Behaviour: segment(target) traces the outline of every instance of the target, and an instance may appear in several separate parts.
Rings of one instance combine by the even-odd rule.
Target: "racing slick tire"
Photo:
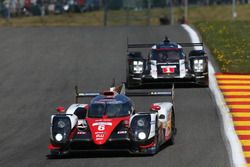
[[[209,87],[209,79],[208,75],[205,75],[204,78],[200,79],[198,79],[197,78],[196,83],[202,87]]]
[[[206,75],[204,80],[202,82],[202,86],[205,87],[209,87],[209,79],[208,75]]]
[[[152,155],[154,155],[158,153],[160,149],[160,146],[158,140],[158,134],[155,138],[155,148],[156,146],[155,151]]]
[[[175,118],[174,111],[173,110],[171,116],[172,114],[171,118],[171,137],[168,142],[169,145],[173,145],[174,143],[174,138],[176,133],[175,122]]]
[[[155,137],[154,138],[155,147],[154,145],[155,148],[154,149],[149,151],[147,154],[148,155],[155,155],[159,152],[160,148],[159,139],[158,140],[158,135],[157,133]]]
[[[139,88],[141,85],[141,81],[137,81],[136,79],[136,81],[132,79],[127,78],[127,80],[126,84],[127,88],[131,89],[135,88]]]

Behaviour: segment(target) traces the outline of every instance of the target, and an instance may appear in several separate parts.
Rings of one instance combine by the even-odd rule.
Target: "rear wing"
[[[78,87],[76,85],[75,88],[75,94],[76,92],[75,98],[75,102],[78,103],[79,98],[90,97],[94,97],[100,95],[100,93],[98,92],[85,92],[83,93],[78,91]]]
[[[127,50],[129,50],[131,48],[150,48],[154,46],[155,45],[157,44],[155,43],[140,44],[129,44],[128,42],[127,46]],[[182,46],[183,47],[194,47],[199,46],[203,48],[203,43],[176,43]]]
[[[173,104],[174,102],[174,84],[172,84],[172,86],[171,91],[128,91],[125,89],[125,85],[124,83],[120,86],[116,87],[112,87],[111,86],[110,91],[114,91],[120,94],[123,94],[130,97],[135,96],[170,96]],[[78,91],[78,87],[76,85],[75,87],[75,94],[76,92],[75,98],[75,102],[78,103],[79,99],[79,98],[90,97],[94,97],[102,94],[99,92],[85,92],[83,93]]]
[[[127,91],[126,90],[125,95],[130,97],[137,96],[170,96],[173,104],[174,102],[174,95],[175,97],[174,90],[174,84],[172,84],[172,86],[171,91],[136,91],[138,92],[134,91],[130,91],[132,92]]]

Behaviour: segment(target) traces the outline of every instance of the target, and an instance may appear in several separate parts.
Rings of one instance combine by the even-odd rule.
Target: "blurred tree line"
[[[136,8],[134,9],[146,8],[148,7],[148,3],[150,3],[150,6],[153,7],[165,7],[171,3],[173,3],[173,5],[179,6],[184,5],[185,1],[186,0],[102,0],[108,3],[109,10],[110,9],[112,9],[117,10],[123,8]],[[232,2],[232,0],[188,0],[189,5],[214,5],[227,4],[231,4]],[[239,3],[250,3],[250,0],[236,0],[238,4]]]

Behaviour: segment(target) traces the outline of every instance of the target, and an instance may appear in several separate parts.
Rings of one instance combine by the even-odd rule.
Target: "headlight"
[[[56,134],[55,138],[58,142],[62,141],[63,137],[63,135],[59,133],[57,134]]]
[[[204,60],[202,59],[195,59],[194,62],[194,72],[203,72],[204,70]]]
[[[53,118],[51,130],[52,135],[51,133],[52,138],[55,142],[62,143],[63,143],[67,142],[69,135],[71,131],[71,123],[69,118],[68,117],[57,115],[59,116],[54,116]]]
[[[141,127],[145,126],[145,121],[142,119],[138,119],[137,124],[140,128]]]
[[[143,72],[143,62],[141,61],[133,61],[133,73],[135,73],[139,74]]]
[[[64,128],[65,126],[65,122],[61,120],[59,122],[58,120],[57,126],[60,128]]]
[[[146,133],[144,132],[139,132],[138,135],[138,139],[142,140],[146,139]]]

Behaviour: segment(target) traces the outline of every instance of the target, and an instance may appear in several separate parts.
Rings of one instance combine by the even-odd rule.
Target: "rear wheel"
[[[126,84],[127,88],[133,89],[134,88],[139,88],[141,84],[141,81],[139,81],[135,80],[137,81],[127,78],[127,80]]]
[[[153,154],[157,154],[159,151],[160,146],[159,143],[158,138],[158,134],[155,138],[155,145],[156,149],[155,147],[155,153]]]
[[[198,79],[197,78],[196,83],[202,87],[209,87],[209,79],[208,75],[205,75],[204,78],[200,79]]]

